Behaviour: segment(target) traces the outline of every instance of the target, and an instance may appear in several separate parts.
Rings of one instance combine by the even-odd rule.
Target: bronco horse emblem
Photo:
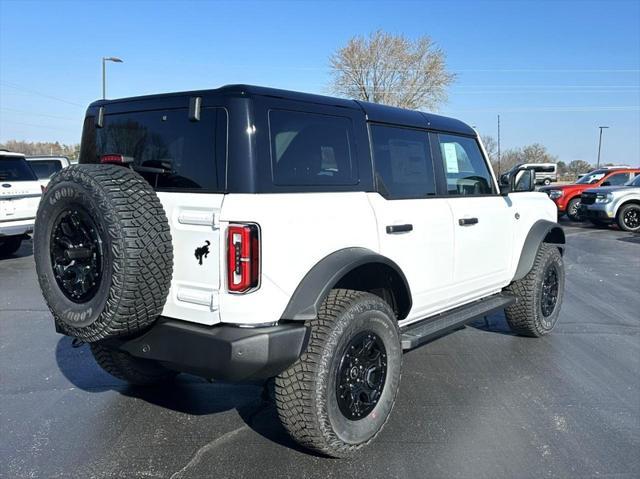
[[[203,265],[203,258],[207,257],[209,253],[209,248],[210,242],[207,240],[205,240],[205,245],[200,247],[196,248],[195,252],[195,256],[199,263],[199,265]]]

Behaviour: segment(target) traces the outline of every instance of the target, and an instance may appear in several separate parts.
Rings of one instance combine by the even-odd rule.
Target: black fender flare
[[[316,318],[321,304],[331,290],[344,276],[358,267],[368,264],[381,264],[389,267],[395,271],[401,279],[408,294],[409,311],[411,307],[411,295],[408,282],[400,267],[390,259],[371,250],[361,247],[352,247],[335,251],[316,263],[300,282],[293,294],[281,317],[282,320],[289,320],[304,321]]]
[[[557,244],[562,253],[565,242],[565,235],[563,230],[557,223],[546,220],[539,220],[534,223],[526,237],[520,256],[513,281],[519,280],[525,277],[532,269],[536,255],[541,244],[545,242]]]

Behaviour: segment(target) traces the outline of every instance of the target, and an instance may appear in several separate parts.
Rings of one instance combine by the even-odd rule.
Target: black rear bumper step
[[[295,362],[306,347],[308,328],[302,323],[281,323],[268,327],[242,328],[223,324],[207,326],[162,317],[149,331],[138,337],[126,340],[106,340],[104,345],[125,351],[135,357],[159,361],[170,369],[193,374],[207,378],[235,382],[263,379],[275,376]]]
[[[452,331],[465,324],[479,317],[487,315],[500,310],[512,304],[516,301],[515,297],[506,293],[498,293],[435,316],[432,316],[413,324],[407,326],[401,330],[401,341],[403,350],[409,350],[417,347],[435,338]]]

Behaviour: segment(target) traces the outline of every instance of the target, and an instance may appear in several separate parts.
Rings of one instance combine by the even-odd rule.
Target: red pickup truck
[[[594,170],[580,178],[575,184],[541,187],[539,191],[547,193],[550,198],[554,201],[558,209],[558,215],[566,214],[568,218],[574,221],[581,221],[582,218],[579,211],[581,192],[587,189],[603,186],[613,186],[622,185],[632,178],[636,175],[640,174],[640,168],[604,168]]]

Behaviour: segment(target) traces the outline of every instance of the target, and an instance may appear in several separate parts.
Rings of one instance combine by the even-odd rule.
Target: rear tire
[[[547,186],[551,184],[551,180],[549,178],[545,178],[543,182],[545,186]]]
[[[582,215],[580,215],[580,198],[574,198],[569,201],[566,211],[566,214],[569,219],[573,221],[583,221]]]
[[[384,300],[370,293],[350,290],[336,289],[331,292],[322,305],[317,318],[309,322],[311,332],[308,346],[297,362],[277,377],[275,383],[276,404],[281,422],[292,438],[302,445],[325,455],[336,457],[348,456],[374,440],[388,419],[394,404],[401,377],[402,352],[397,321],[391,308]]]
[[[619,210],[617,216],[617,223],[620,228],[625,231],[634,232],[640,232],[640,205],[632,203],[621,206]]]
[[[95,343],[90,345],[90,349],[98,365],[110,375],[134,385],[147,386],[160,384],[170,382],[178,373],[167,369],[155,361],[136,358],[125,352],[111,349]]]
[[[15,253],[20,248],[22,241],[22,237],[7,237],[5,238],[0,238],[0,257],[6,257],[11,255]]]
[[[548,334],[556,325],[563,298],[565,277],[563,260],[558,248],[554,244],[542,243],[539,248],[531,271],[522,279],[513,282],[505,289],[516,297],[516,302],[505,310],[506,319],[512,331],[520,335],[532,337],[538,337]]]

